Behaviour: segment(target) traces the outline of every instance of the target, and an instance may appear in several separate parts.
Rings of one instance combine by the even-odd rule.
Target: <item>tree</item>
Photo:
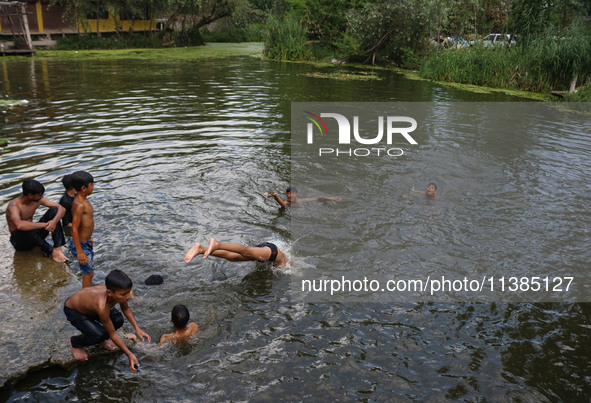
[[[196,30],[215,21],[232,15],[233,12],[237,6],[237,0],[168,0],[164,8],[165,13],[168,14],[168,19],[163,28],[163,34],[172,24],[176,19],[180,17],[183,31],[187,29]]]
[[[369,56],[365,61],[374,60],[378,52],[387,48],[392,55],[399,55],[408,51],[416,51],[422,47],[425,41],[437,25],[436,15],[428,2],[417,0],[384,0],[374,3],[368,3],[362,8],[358,10],[350,10],[347,14],[350,25],[350,35],[359,42],[359,55]]]
[[[563,30],[570,26],[576,18],[585,15],[589,0],[512,0],[511,7],[510,25],[515,33],[520,34],[523,38],[524,45],[526,45],[533,36],[540,35],[550,27],[554,27]]]

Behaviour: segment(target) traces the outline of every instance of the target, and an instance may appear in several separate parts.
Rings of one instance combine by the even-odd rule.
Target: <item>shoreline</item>
[[[335,69],[344,66],[359,69],[364,71],[373,70],[384,70],[391,71],[404,76],[407,80],[426,81],[439,85],[481,94],[497,94],[501,93],[512,96],[543,102],[548,102],[558,100],[552,94],[541,93],[512,89],[488,87],[445,81],[437,81],[422,77],[418,71],[389,66],[372,66],[353,63],[340,65],[324,61],[312,60],[301,61],[279,60],[270,59],[263,55],[264,44],[260,42],[213,42],[202,46],[163,48],[143,48],[95,50],[57,50],[53,49],[39,50],[32,56],[13,56],[10,60],[35,59],[85,59],[104,58],[139,59],[143,60],[176,57],[183,59],[195,59],[211,57],[249,56],[262,58],[270,61],[282,63],[301,63],[313,65],[319,67],[331,67]],[[336,79],[335,77],[327,76],[318,78]],[[349,76],[342,79],[356,79]]]

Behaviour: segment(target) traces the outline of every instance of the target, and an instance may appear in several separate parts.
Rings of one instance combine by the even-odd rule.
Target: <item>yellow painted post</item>
[[[36,4],[36,9],[37,19],[38,29],[39,33],[45,32],[44,31],[43,21],[42,8],[41,2],[42,1],[38,0]]]

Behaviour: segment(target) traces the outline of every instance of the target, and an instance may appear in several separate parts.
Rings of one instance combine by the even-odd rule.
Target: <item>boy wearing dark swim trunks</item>
[[[130,370],[136,372],[139,366],[139,362],[122,341],[116,331],[124,323],[123,314],[135,329],[137,336],[143,341],[145,337],[151,343],[151,337],[141,329],[137,323],[128,302],[132,291],[132,281],[125,273],[119,270],[112,270],[105,279],[105,285],[84,288],[74,294],[66,300],[63,310],[69,322],[81,332],[81,334],[70,338],[70,344],[74,357],[78,360],[84,361],[88,359],[88,354],[85,349],[86,347],[99,344],[109,350],[115,350],[118,346],[128,357]],[[121,312],[114,307],[117,303],[120,307]]]
[[[82,288],[92,286],[92,281],[94,266],[94,256],[92,235],[94,228],[94,221],[93,208],[87,198],[94,191],[94,179],[90,173],[83,171],[77,171],[72,174],[72,183],[76,191],[76,195],[72,205],[72,236],[70,242],[70,251],[77,257],[82,274],[83,280]]]
[[[276,201],[281,207],[290,206],[296,206],[306,202],[315,201],[329,201],[335,203],[341,201],[341,196],[332,197],[326,196],[322,196],[307,198],[298,198],[298,192],[295,186],[289,186],[286,190],[286,200],[285,201],[274,192],[272,193],[264,193],[264,196],[270,197],[274,197]]]
[[[28,251],[39,245],[45,256],[51,256],[55,262],[64,262],[68,260],[60,247],[65,244],[65,239],[62,226],[60,221],[65,212],[64,208],[57,203],[51,201],[44,197],[45,187],[36,180],[29,179],[22,182],[22,195],[9,203],[6,212],[6,218],[10,234],[10,241],[16,251]],[[49,208],[38,222],[33,222],[33,217],[36,211],[41,205]],[[52,236],[53,246],[45,240],[50,232]]]
[[[235,243],[221,243],[211,237],[207,248],[199,243],[195,243],[185,256],[185,262],[188,263],[197,255],[203,254],[205,259],[211,255],[235,262],[242,261],[253,261],[270,262],[276,267],[284,266],[290,261],[287,257],[275,244],[269,243],[260,244],[254,247],[247,247],[243,245]]]

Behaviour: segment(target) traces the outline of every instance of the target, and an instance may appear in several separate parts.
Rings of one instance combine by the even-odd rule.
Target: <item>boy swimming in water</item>
[[[281,207],[290,206],[296,206],[302,204],[306,202],[315,201],[329,201],[335,203],[341,201],[341,197],[339,196],[333,197],[323,196],[308,198],[298,198],[298,192],[295,186],[289,186],[286,190],[286,201],[285,201],[275,193],[264,193],[264,196],[270,197],[274,197],[277,202]]]
[[[427,198],[436,198],[437,189],[437,185],[435,183],[431,182],[432,183],[427,184],[426,188],[425,195]]]
[[[429,199],[433,199],[437,198],[437,185],[432,182],[427,184],[426,188],[424,193],[415,191],[413,190],[411,193],[403,195],[403,198],[407,198],[411,196],[416,197],[420,197],[422,196]]]
[[[163,335],[160,340],[160,343],[171,341],[183,340],[198,332],[199,329],[197,324],[193,322],[189,323],[190,315],[186,305],[178,304],[173,307],[171,315],[171,322],[173,323],[174,329],[173,333]]]
[[[131,309],[128,304],[132,289],[132,281],[125,273],[119,270],[112,270],[105,279],[105,285],[84,288],[74,294],[66,300],[63,310],[69,322],[80,331],[80,335],[72,336],[69,341],[74,356],[77,360],[86,361],[88,357],[85,347],[99,344],[108,350],[115,350],[117,346],[128,356],[130,371],[137,371],[139,363],[135,355],[130,352],[117,333],[116,330],[123,325],[123,314],[127,318],[142,341],[146,338],[150,343],[151,337],[141,329],[137,323]],[[117,303],[121,307],[121,313],[114,307]]]
[[[220,257],[233,262],[246,261],[253,261],[270,262],[276,267],[285,266],[289,260],[285,254],[277,248],[276,244],[266,242],[253,247],[249,247],[236,243],[221,243],[211,237],[207,248],[199,243],[195,243],[191,249],[186,254],[184,259],[187,264],[196,256],[202,254],[204,259],[210,256]]]
[[[160,339],[160,343],[183,340],[198,332],[199,329],[197,324],[193,322],[189,323],[190,315],[186,306],[181,304],[173,306],[170,323],[172,321],[174,328],[173,333],[163,335]],[[123,337],[137,342],[137,338],[135,334],[129,333]]]

